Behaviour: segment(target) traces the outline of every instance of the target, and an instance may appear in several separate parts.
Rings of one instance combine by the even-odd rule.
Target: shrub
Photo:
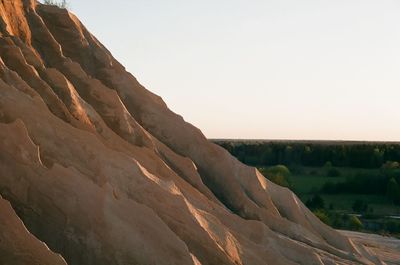
[[[291,173],[287,167],[283,165],[277,165],[268,168],[264,168],[260,169],[261,173],[274,183],[288,188],[291,186],[288,179]]]
[[[363,224],[362,223],[357,216],[353,215],[350,217],[349,224],[351,229],[355,230],[359,230],[363,228]]]
[[[57,6],[61,8],[67,8],[68,6],[68,4],[66,0],[57,1],[55,0],[44,0],[43,4]]]
[[[322,210],[317,210],[313,212],[315,216],[319,218],[322,222],[328,225],[331,225],[331,221],[328,215]]]
[[[268,175],[281,175],[285,177],[289,177],[291,174],[290,170],[284,165],[275,165],[277,166],[273,166],[266,169],[265,172]]]
[[[279,186],[288,187],[289,189],[290,185],[288,181],[284,176],[280,175],[273,175],[269,177],[270,180],[276,184],[281,185]]]
[[[307,200],[306,205],[309,209],[314,210],[320,210],[325,208],[325,203],[322,197],[318,195],[314,195],[310,200]]]
[[[334,212],[330,211],[332,212],[329,212],[329,216],[333,227],[339,229],[347,228],[346,227],[346,223],[348,222],[348,218],[349,219],[347,214],[345,214]]]

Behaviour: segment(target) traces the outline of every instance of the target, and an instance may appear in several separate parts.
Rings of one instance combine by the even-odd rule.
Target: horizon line
[[[314,139],[271,139],[263,138],[265,139],[259,138],[207,138],[208,140],[213,141],[252,141],[257,142],[255,141],[272,142],[332,142],[353,143],[379,143],[396,144],[400,144],[400,140],[398,141],[394,140],[390,141],[386,140],[342,140]]]

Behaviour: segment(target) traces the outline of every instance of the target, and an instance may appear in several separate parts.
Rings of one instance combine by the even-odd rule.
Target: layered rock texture
[[[145,265],[200,264],[275,264],[382,264],[362,243],[355,243],[347,237],[324,225],[288,190],[269,182],[254,168],[242,164],[221,148],[209,142],[199,130],[168,109],[162,99],[145,89],[73,15],[64,9],[40,4],[33,0],[0,0],[0,259],[0,264],[41,264],[98,265],[141,264]]]

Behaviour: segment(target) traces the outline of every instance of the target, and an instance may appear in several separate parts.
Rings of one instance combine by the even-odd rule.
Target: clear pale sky
[[[146,87],[162,97],[171,109],[199,128],[210,138],[302,139],[361,140],[400,140],[400,0],[276,0],[272,1],[266,0],[139,0],[70,0],[70,8],[127,69]]]

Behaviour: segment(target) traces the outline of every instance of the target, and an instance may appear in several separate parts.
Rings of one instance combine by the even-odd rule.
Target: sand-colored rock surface
[[[4,220],[0,222],[0,239],[11,230],[30,235],[22,224],[38,239],[36,245],[43,241],[54,253],[60,253],[69,265],[102,264],[172,264],[251,264],[381,264],[382,255],[366,251],[361,241],[354,241],[321,223],[301,202],[293,193],[268,181],[255,169],[242,164],[221,148],[209,142],[199,130],[168,109],[162,99],[145,89],[86,29],[74,15],[58,7],[41,5],[33,0],[4,0],[0,4],[0,195],[9,202],[18,215],[6,214]],[[17,237],[7,239],[15,246],[24,248]],[[0,253],[10,250],[0,242]],[[50,264],[55,256],[48,250]],[[22,254],[15,252],[16,259]],[[19,220],[20,226],[13,226]]]

